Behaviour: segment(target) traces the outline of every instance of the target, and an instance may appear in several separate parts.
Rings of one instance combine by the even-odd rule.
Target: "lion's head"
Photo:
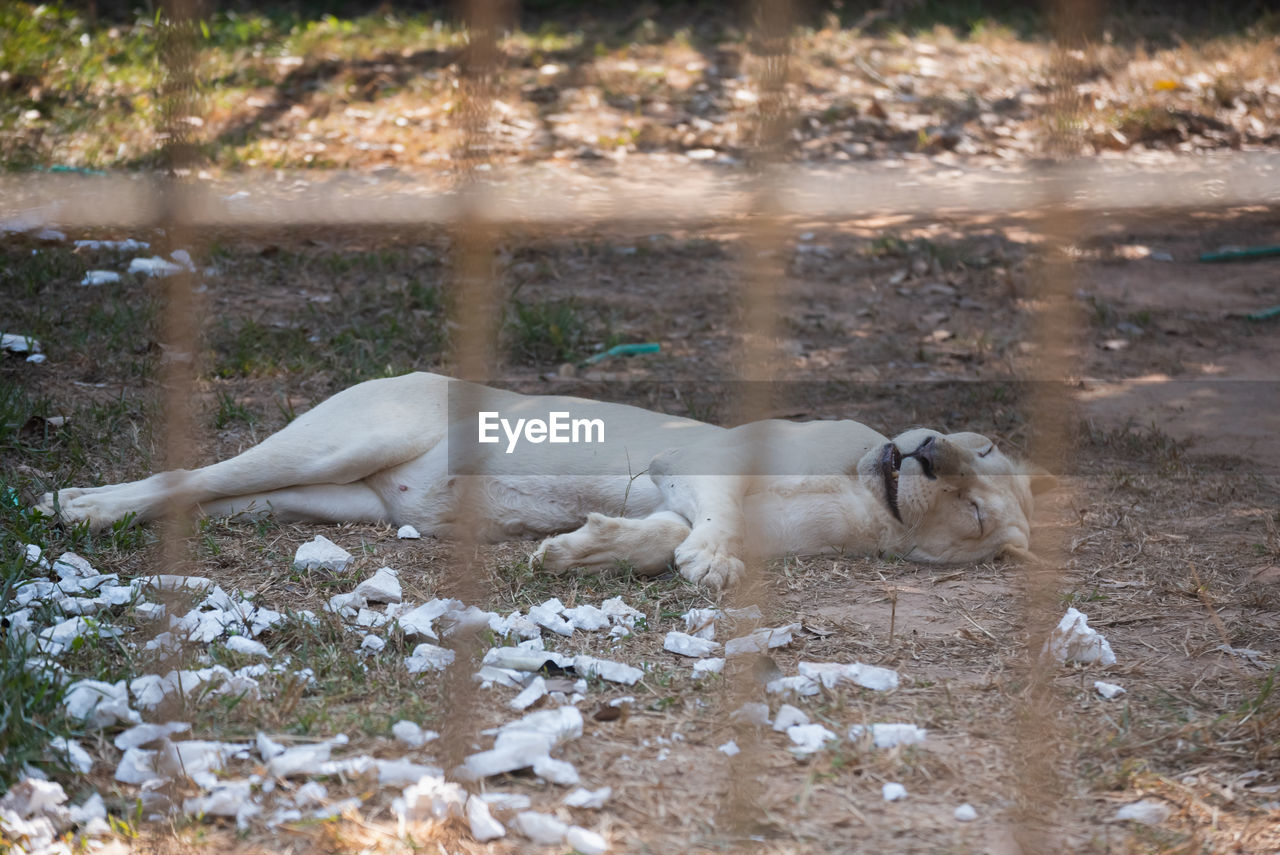
[[[900,527],[898,548],[906,559],[937,563],[964,563],[991,558],[1003,549],[1025,552],[1029,546],[1033,495],[1053,486],[1053,477],[1005,456],[990,438],[969,432],[945,435],[928,429],[912,429],[866,454],[858,464],[860,477],[883,502]]]

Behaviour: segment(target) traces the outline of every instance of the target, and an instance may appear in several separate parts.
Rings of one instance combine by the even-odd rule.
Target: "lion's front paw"
[[[688,539],[675,550],[675,560],[681,575],[690,581],[717,591],[729,588],[741,581],[745,572],[745,565],[725,543],[704,542],[695,535]]]
[[[529,555],[529,566],[533,569],[541,568],[556,573],[569,569],[565,562],[567,555],[563,543],[564,535],[557,535],[543,540],[536,549]]]

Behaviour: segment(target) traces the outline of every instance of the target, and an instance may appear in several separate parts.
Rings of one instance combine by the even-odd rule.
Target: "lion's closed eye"
[[[978,526],[978,537],[982,537],[985,533],[985,524],[982,506],[976,501],[969,499],[968,501],[972,509],[973,514]]]

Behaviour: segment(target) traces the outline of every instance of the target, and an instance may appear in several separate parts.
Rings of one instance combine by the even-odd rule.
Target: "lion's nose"
[[[938,444],[934,436],[929,436],[912,452],[906,456],[916,458],[920,463],[925,476],[931,478],[935,477],[935,469],[937,465],[938,451]]]

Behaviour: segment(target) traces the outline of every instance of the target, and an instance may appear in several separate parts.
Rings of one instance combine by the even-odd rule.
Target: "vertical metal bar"
[[[775,405],[778,358],[776,319],[785,273],[779,172],[792,119],[786,86],[790,67],[792,12],[789,0],[759,0],[754,6],[752,62],[758,97],[749,160],[753,173],[752,205],[743,243],[743,322],[735,398],[731,411],[734,423],[743,424],[766,417]],[[763,756],[758,727],[741,719],[735,726],[735,741],[741,751],[729,759],[726,801],[721,805],[721,816],[728,831],[748,835],[761,809]],[[744,579],[728,593],[728,603],[738,609],[756,605],[769,616],[769,586],[764,576],[768,558],[746,554]],[[755,661],[727,662],[724,703],[729,710],[738,710],[744,702],[758,701],[762,692]],[[770,469],[769,450],[763,438],[751,450],[746,475],[765,474]]]
[[[464,5],[468,41],[459,65],[458,112],[461,137],[456,154],[458,208],[452,243],[454,267],[450,310],[454,321],[451,348],[452,373],[462,380],[481,384],[491,379],[501,309],[494,266],[496,239],[495,226],[485,218],[481,166],[489,161],[489,125],[494,79],[498,66],[497,28],[499,24],[496,0],[470,0]],[[477,630],[456,631],[448,640],[455,657],[444,678],[445,717],[442,728],[442,758],[445,770],[454,770],[466,755],[476,735],[474,661],[479,654],[480,638]],[[479,529],[483,522],[477,508],[480,487],[475,476],[462,475],[456,478],[453,537],[444,594],[472,605],[485,596],[481,580],[485,572],[478,557]],[[470,395],[450,396],[451,403],[471,409],[482,402]]]
[[[1044,523],[1043,516],[1032,532],[1033,549],[1040,559],[1025,566],[1023,608],[1028,647],[1022,665],[1022,691],[1015,708],[1017,791],[1014,812],[1014,834],[1024,851],[1051,851],[1060,838],[1053,833],[1065,786],[1059,773],[1064,736],[1054,714],[1052,667],[1040,661],[1044,645],[1059,616],[1061,575],[1068,551],[1060,528]],[[1069,208],[1068,188],[1050,178],[1040,211],[1046,236],[1032,328],[1037,347],[1033,361],[1028,405],[1031,458],[1058,474],[1068,474],[1075,412],[1066,381],[1074,373],[1073,354],[1081,328],[1069,248],[1080,235],[1081,216]],[[1049,67],[1052,94],[1046,106],[1044,148],[1051,162],[1060,163],[1079,154],[1083,143],[1082,120],[1085,106],[1077,88],[1086,63],[1082,57],[1098,12],[1095,0],[1054,0],[1049,16],[1055,40]]]

